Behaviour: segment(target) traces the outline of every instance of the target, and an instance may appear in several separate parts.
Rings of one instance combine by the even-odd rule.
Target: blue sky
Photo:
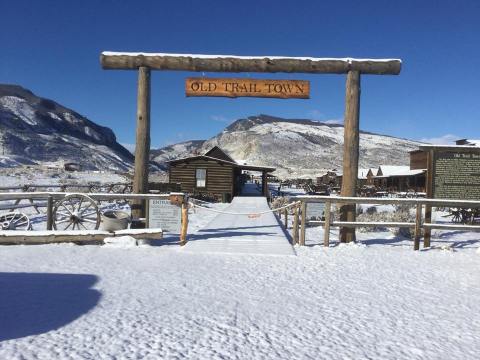
[[[263,1],[115,1],[111,0],[93,1],[14,1],[0,0],[0,16],[2,29],[0,33],[0,82],[19,84],[44,97],[50,98],[86,116],[95,122],[113,129],[120,143],[134,144],[136,101],[136,71],[102,71],[99,61],[101,50],[216,54],[381,58],[402,58],[404,68],[399,76],[364,75],[362,79],[360,126],[362,130],[414,139],[434,139],[438,142],[458,137],[480,138],[480,46],[480,1]],[[235,119],[262,113],[289,118],[310,118],[323,121],[339,121],[343,118],[345,75],[265,74],[239,74],[244,77],[290,79],[306,79],[311,81],[311,100],[186,98],[184,92],[185,77],[203,75],[197,73],[156,71],[152,76],[152,147],[192,139],[204,139],[213,136]],[[221,76],[226,74],[206,73],[205,76]]]

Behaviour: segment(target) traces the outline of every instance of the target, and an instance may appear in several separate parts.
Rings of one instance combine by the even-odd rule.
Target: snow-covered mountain
[[[111,129],[98,125],[77,113],[53,101],[34,95],[31,91],[16,85],[0,85],[0,166],[14,166],[22,164],[40,164],[48,162],[72,162],[81,164],[83,169],[93,169],[126,170],[132,165],[133,155],[116,141],[116,137]]]
[[[189,156],[196,153],[202,146],[205,140],[192,140],[167,146],[160,149],[151,149],[150,154],[150,159],[154,161],[159,164],[162,169],[166,169],[166,163],[167,161]]]
[[[281,177],[295,177],[305,175],[313,176],[327,169],[342,169],[343,143],[344,129],[342,125],[325,123],[302,119],[286,119],[264,115],[260,115],[237,120],[211,139],[205,141],[185,142],[160,149],[152,152],[152,159],[161,164],[171,159],[184,157],[194,153],[203,153],[216,145],[222,148],[235,159],[245,160],[247,164],[272,166],[277,168],[276,174]],[[419,142],[383,135],[361,132],[360,139],[360,168],[377,167],[381,164],[398,165],[409,165],[409,151],[418,149]]]

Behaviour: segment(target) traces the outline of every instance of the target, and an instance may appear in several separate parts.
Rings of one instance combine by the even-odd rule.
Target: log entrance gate
[[[103,52],[99,58],[103,69],[128,70],[138,70],[137,120],[134,181],[133,182],[133,193],[144,193],[148,191],[148,172],[150,141],[150,70],[158,70],[235,73],[246,72],[275,73],[347,74],[344,125],[343,177],[341,195],[349,197],[356,196],[356,188],[358,172],[359,144],[360,77],[361,74],[387,75],[399,75],[401,68],[401,61],[397,59],[368,59],[332,58],[265,57],[230,56],[218,55],[194,55],[180,54]],[[341,207],[341,221],[355,221],[355,204],[346,204]],[[342,242],[355,241],[355,229],[343,227],[340,231],[340,238]],[[136,204],[133,214],[139,217],[144,215],[145,209],[141,204]]]

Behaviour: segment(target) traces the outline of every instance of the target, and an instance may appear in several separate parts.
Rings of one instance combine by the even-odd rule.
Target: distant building
[[[75,171],[81,171],[82,169],[81,165],[77,163],[71,162],[66,162],[62,165],[64,166],[64,170],[72,172]]]
[[[425,177],[426,169],[413,169],[409,166],[380,165],[378,168],[376,173],[373,178],[373,184],[380,189],[392,192],[405,192],[410,191],[421,192],[425,192]]]
[[[456,141],[456,145],[464,145],[475,146],[480,147],[480,140],[478,139],[460,139]]]
[[[229,202],[235,196],[241,195],[243,185],[246,180],[246,171],[253,172],[260,172],[261,179],[260,183],[262,196],[268,196],[268,174],[276,170],[275,168],[242,164],[237,162],[218,146],[215,146],[203,155],[194,155],[185,158],[169,161],[169,183],[180,183],[181,191],[191,194],[199,194],[211,196]]]

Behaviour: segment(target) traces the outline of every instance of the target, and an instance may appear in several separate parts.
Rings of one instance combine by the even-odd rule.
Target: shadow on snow
[[[27,273],[2,273],[0,275],[0,341],[2,341],[40,334],[62,327],[77,319],[95,307],[101,297],[101,293],[97,290],[91,288],[98,280],[97,276],[84,274]]]

